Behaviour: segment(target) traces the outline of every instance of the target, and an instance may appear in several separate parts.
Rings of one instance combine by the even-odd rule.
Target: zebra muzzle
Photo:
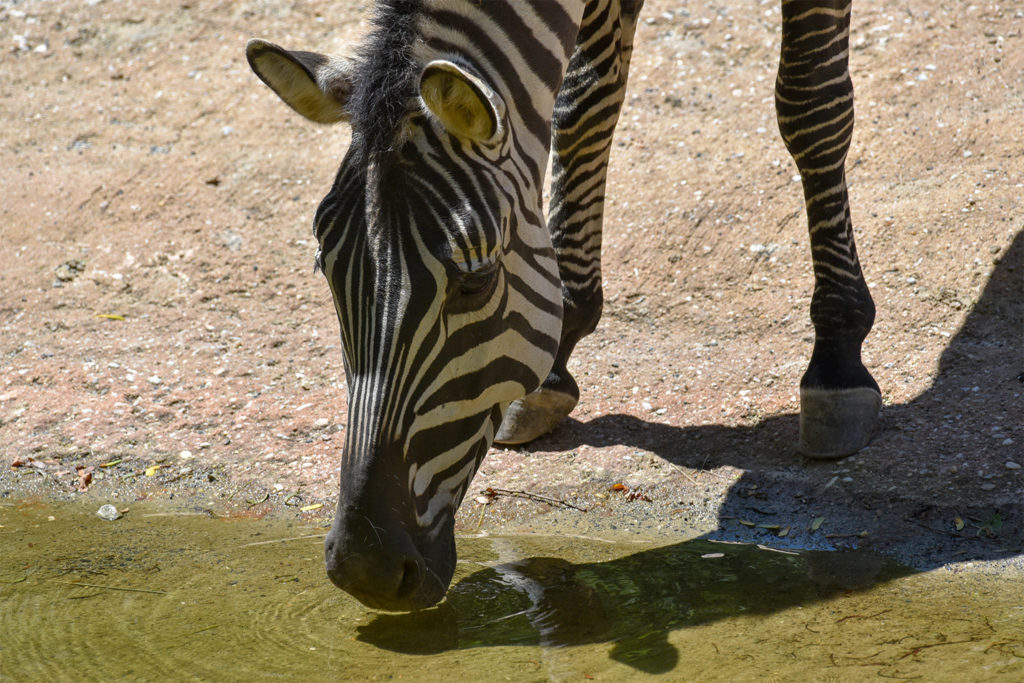
[[[454,536],[451,530],[427,542],[417,544],[403,525],[374,523],[370,518],[354,510],[337,518],[325,541],[325,563],[328,576],[334,584],[371,608],[392,611],[410,611],[431,607],[443,598],[454,572],[455,558]]]

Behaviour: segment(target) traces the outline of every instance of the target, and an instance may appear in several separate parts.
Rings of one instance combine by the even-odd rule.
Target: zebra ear
[[[503,131],[505,105],[499,96],[482,80],[456,64],[446,60],[435,60],[426,65],[421,75],[419,89],[424,107],[436,117],[448,131],[457,136],[480,142],[494,141]]]
[[[344,59],[311,52],[289,51],[271,43],[256,38],[247,42],[246,53],[250,66],[257,76],[277,94],[281,99],[302,116],[319,123],[333,123],[350,119],[345,108],[352,89],[351,64]]]

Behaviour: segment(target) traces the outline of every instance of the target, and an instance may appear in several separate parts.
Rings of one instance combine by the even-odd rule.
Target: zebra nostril
[[[417,590],[422,582],[423,573],[421,569],[421,562],[411,558],[407,558],[403,564],[403,575],[397,593],[398,596],[406,596],[410,595]]]

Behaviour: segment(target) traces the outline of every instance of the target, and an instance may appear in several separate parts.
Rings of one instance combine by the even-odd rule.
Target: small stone
[[[329,426],[330,422],[329,418],[318,418],[314,423],[314,428],[323,428]]]
[[[179,453],[179,457],[183,459],[190,459],[194,457],[191,451],[187,450],[183,450]]]
[[[96,514],[101,518],[108,521],[113,521],[120,518],[121,514],[116,507],[110,504],[105,504],[100,507]]]
[[[1003,440],[1002,445],[1012,445],[1015,441],[1011,438],[1005,438],[1007,439]]]
[[[147,377],[147,381],[151,384],[156,385],[158,385],[162,383],[161,377],[155,375],[148,378]]]
[[[981,484],[980,489],[984,491],[991,491],[995,489],[996,485],[991,483]]]
[[[1008,461],[1004,464],[1007,469],[1016,470],[1021,469],[1021,465],[1013,461]]]

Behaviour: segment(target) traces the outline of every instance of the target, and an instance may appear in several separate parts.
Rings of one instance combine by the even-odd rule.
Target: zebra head
[[[317,261],[330,285],[340,325],[348,390],[348,419],[336,518],[325,542],[327,572],[333,582],[369,606],[400,611],[431,606],[443,597],[455,569],[454,516],[510,402],[537,388],[550,369],[559,342],[562,302],[556,260],[543,218],[541,189],[549,147],[552,104],[573,44],[573,20],[538,22],[530,41],[548,37],[543,64],[520,77],[513,68],[528,63],[530,44],[515,54],[480,55],[480,47],[501,39],[502,15],[512,14],[511,3],[457,3],[481,19],[476,27],[465,17],[457,32],[450,29],[454,18],[436,16],[422,7],[416,12],[398,12],[394,2],[391,16],[380,16],[359,58],[349,61],[308,52],[290,52],[264,41],[250,40],[246,54],[255,73],[297,112],[317,122],[349,122],[353,138],[333,186],[316,213]]]

